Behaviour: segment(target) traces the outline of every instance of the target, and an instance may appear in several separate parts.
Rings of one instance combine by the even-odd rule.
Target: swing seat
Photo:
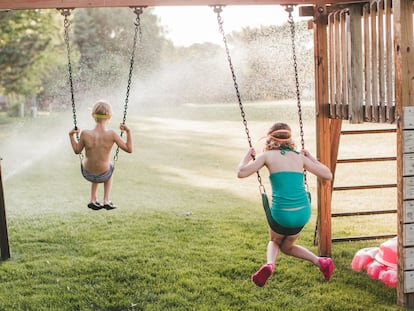
[[[291,228],[287,228],[283,227],[276,222],[272,217],[268,197],[266,193],[261,193],[262,199],[262,203],[265,213],[268,224],[271,229],[275,232],[279,232],[283,228],[284,231],[289,231],[285,233],[293,235],[298,233],[301,229],[296,227]]]
[[[268,197],[266,193],[263,193],[261,194],[262,198],[262,202],[265,213],[269,227],[274,231],[275,231],[277,227],[278,227],[271,214],[270,208],[269,201]]]

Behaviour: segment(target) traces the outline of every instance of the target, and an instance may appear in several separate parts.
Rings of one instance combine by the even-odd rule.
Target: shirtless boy
[[[114,168],[114,163],[110,161],[110,156],[113,145],[116,144],[125,152],[132,153],[133,149],[132,138],[129,127],[124,124],[120,124],[120,129],[126,132],[126,141],[123,140],[120,135],[113,130],[106,128],[112,116],[112,108],[110,104],[104,101],[100,100],[93,106],[92,115],[95,121],[95,125],[94,129],[81,131],[77,128],[73,129],[69,132],[70,141],[75,154],[81,154],[85,149],[85,155],[81,163],[81,171],[84,178],[91,182],[91,191],[90,200],[88,207],[94,210],[98,210],[104,208],[110,210],[117,207],[110,201],[109,196],[112,184],[112,175]],[[104,184],[104,190],[103,205],[97,201],[97,190],[99,182]],[[80,132],[79,140],[76,139]]]

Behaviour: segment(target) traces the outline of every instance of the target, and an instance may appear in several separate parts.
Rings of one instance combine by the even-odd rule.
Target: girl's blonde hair
[[[97,119],[106,119],[102,117],[102,116],[106,116],[106,118],[110,118],[112,115],[112,109],[111,105],[107,102],[102,100],[99,100],[99,101],[95,103],[92,109],[92,113],[95,117]],[[101,116],[100,118],[96,117],[97,116]]]
[[[280,150],[286,148],[290,149],[295,150],[296,146],[295,145],[291,138],[291,128],[285,123],[278,122],[272,125],[269,130],[266,137],[266,143],[264,149],[265,151],[272,150]]]

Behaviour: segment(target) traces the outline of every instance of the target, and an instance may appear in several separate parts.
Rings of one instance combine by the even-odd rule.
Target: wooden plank
[[[328,43],[329,49],[328,48],[329,71],[329,78],[330,90],[329,94],[330,110],[330,118],[336,118],[336,104],[337,106],[336,97],[336,88],[335,69],[336,65],[335,60],[335,48],[336,44],[335,35],[336,35],[335,28],[335,13],[331,13],[328,17]]]
[[[356,236],[332,238],[332,242],[346,242],[355,241],[370,240],[383,239],[392,238],[396,236],[395,234],[378,234],[380,235],[362,236]]]
[[[350,212],[345,212],[333,213],[332,212],[331,217],[340,217],[359,216],[375,215],[386,214],[393,214],[397,212],[397,210],[395,209],[393,210],[384,210],[368,211]]]
[[[349,75],[348,77],[349,72],[348,63],[348,42],[347,29],[347,25],[349,18],[348,9],[344,9],[339,13],[340,22],[341,44],[340,48],[341,62],[341,109],[340,114],[341,118],[347,120],[348,116],[347,108],[349,104],[348,92],[349,90],[348,85]]]
[[[333,187],[333,191],[341,191],[360,190],[376,189],[389,188],[394,188],[398,185],[394,184],[376,184],[374,185],[367,185],[347,186],[339,186]],[[413,185],[409,187],[412,187],[413,191],[412,195],[414,196],[414,183],[413,181]]]
[[[131,0],[0,0],[0,9],[44,9],[67,8],[86,8],[109,7],[121,7],[154,6],[188,6],[211,5],[217,5],[218,3],[221,5],[273,5],[277,4],[284,5],[313,5],[316,1],[304,0],[232,0],[222,0],[218,1],[208,0]],[[333,0],[318,0],[318,4],[328,4],[341,3],[341,1]],[[351,0],[347,2],[360,2],[358,1]]]
[[[404,130],[403,133],[404,144],[403,145],[403,153],[410,153],[414,152],[414,131],[412,130]]]
[[[369,162],[374,162],[391,161],[395,161],[396,159],[396,157],[372,157],[370,158],[355,158],[343,159],[339,159],[338,158],[337,163],[352,163]]]
[[[405,200],[409,200],[414,199],[414,177],[403,177],[403,193],[404,191],[403,198]]]
[[[369,26],[370,14],[370,7],[368,3],[363,6],[363,20],[364,36],[363,34],[364,40],[364,69],[365,67],[364,74],[364,90],[365,108],[364,119],[369,122],[372,118],[372,106],[371,83],[371,66],[370,57],[371,53],[370,38]]]
[[[402,118],[403,124],[403,129],[405,130],[414,129],[414,106],[405,106],[401,109],[403,109],[403,120]]]
[[[370,27],[371,33],[371,70],[372,68],[371,75],[372,101],[372,121],[379,122],[378,108],[378,61],[377,38],[378,37],[377,30],[377,20],[376,16],[378,12],[378,4],[374,0],[371,4],[370,14],[371,20]]]
[[[414,271],[406,271],[408,272],[404,272],[404,293],[414,293]]]
[[[414,224],[404,224],[403,227],[404,228],[403,233],[403,245],[404,247],[409,246],[414,246]]]
[[[331,134],[330,138],[331,152],[331,168],[330,166],[333,176],[335,176],[337,162],[338,158],[340,139],[341,135],[342,119],[332,119],[330,122],[330,130]],[[333,180],[332,183],[333,185]]]
[[[414,223],[414,200],[403,201],[403,221],[405,224],[408,223]]]
[[[385,63],[386,61],[385,75],[386,101],[387,109],[386,122],[395,122],[395,115],[393,107],[394,103],[393,102],[393,87],[392,83],[393,81],[392,77],[393,73],[393,51],[392,47],[393,41],[392,20],[391,15],[392,17],[392,0],[385,0],[385,22],[386,34],[385,38],[386,42],[385,41],[386,49],[386,56]]]
[[[341,131],[341,134],[344,135],[350,135],[371,134],[390,133],[395,133],[397,129],[393,128],[389,128],[391,129],[380,129],[362,130],[345,130]]]
[[[378,35],[378,90],[379,100],[378,104],[379,112],[379,121],[384,122],[386,121],[385,98],[385,75],[384,71],[385,67],[384,54],[385,56],[384,45],[384,0],[378,0],[378,31],[377,29]]]
[[[338,12],[335,12],[335,20],[334,25],[335,37],[334,35],[335,41],[335,82],[335,118],[341,118],[341,112],[340,105],[342,104],[341,99],[342,98],[341,91],[341,72],[340,68],[341,68],[340,39],[340,11],[336,11]]]
[[[404,257],[405,259],[404,270],[414,270],[414,248],[409,247],[404,249]]]
[[[350,79],[349,80],[349,103],[350,107],[349,111],[350,115],[350,123],[363,123],[364,119],[363,112],[363,104],[362,100],[363,96],[363,92],[362,88],[363,84],[362,51],[362,44],[363,40],[362,38],[361,15],[361,6],[359,4],[350,6],[348,37],[350,38],[348,47]]]
[[[408,154],[403,154],[403,176],[413,176],[414,174],[414,153],[406,153]]]

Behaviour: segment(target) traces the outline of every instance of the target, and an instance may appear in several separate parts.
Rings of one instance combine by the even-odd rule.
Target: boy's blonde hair
[[[95,118],[98,119],[107,119],[111,117],[112,115],[112,109],[111,105],[107,102],[102,100],[99,100],[99,101],[95,103],[92,109],[92,113]]]

